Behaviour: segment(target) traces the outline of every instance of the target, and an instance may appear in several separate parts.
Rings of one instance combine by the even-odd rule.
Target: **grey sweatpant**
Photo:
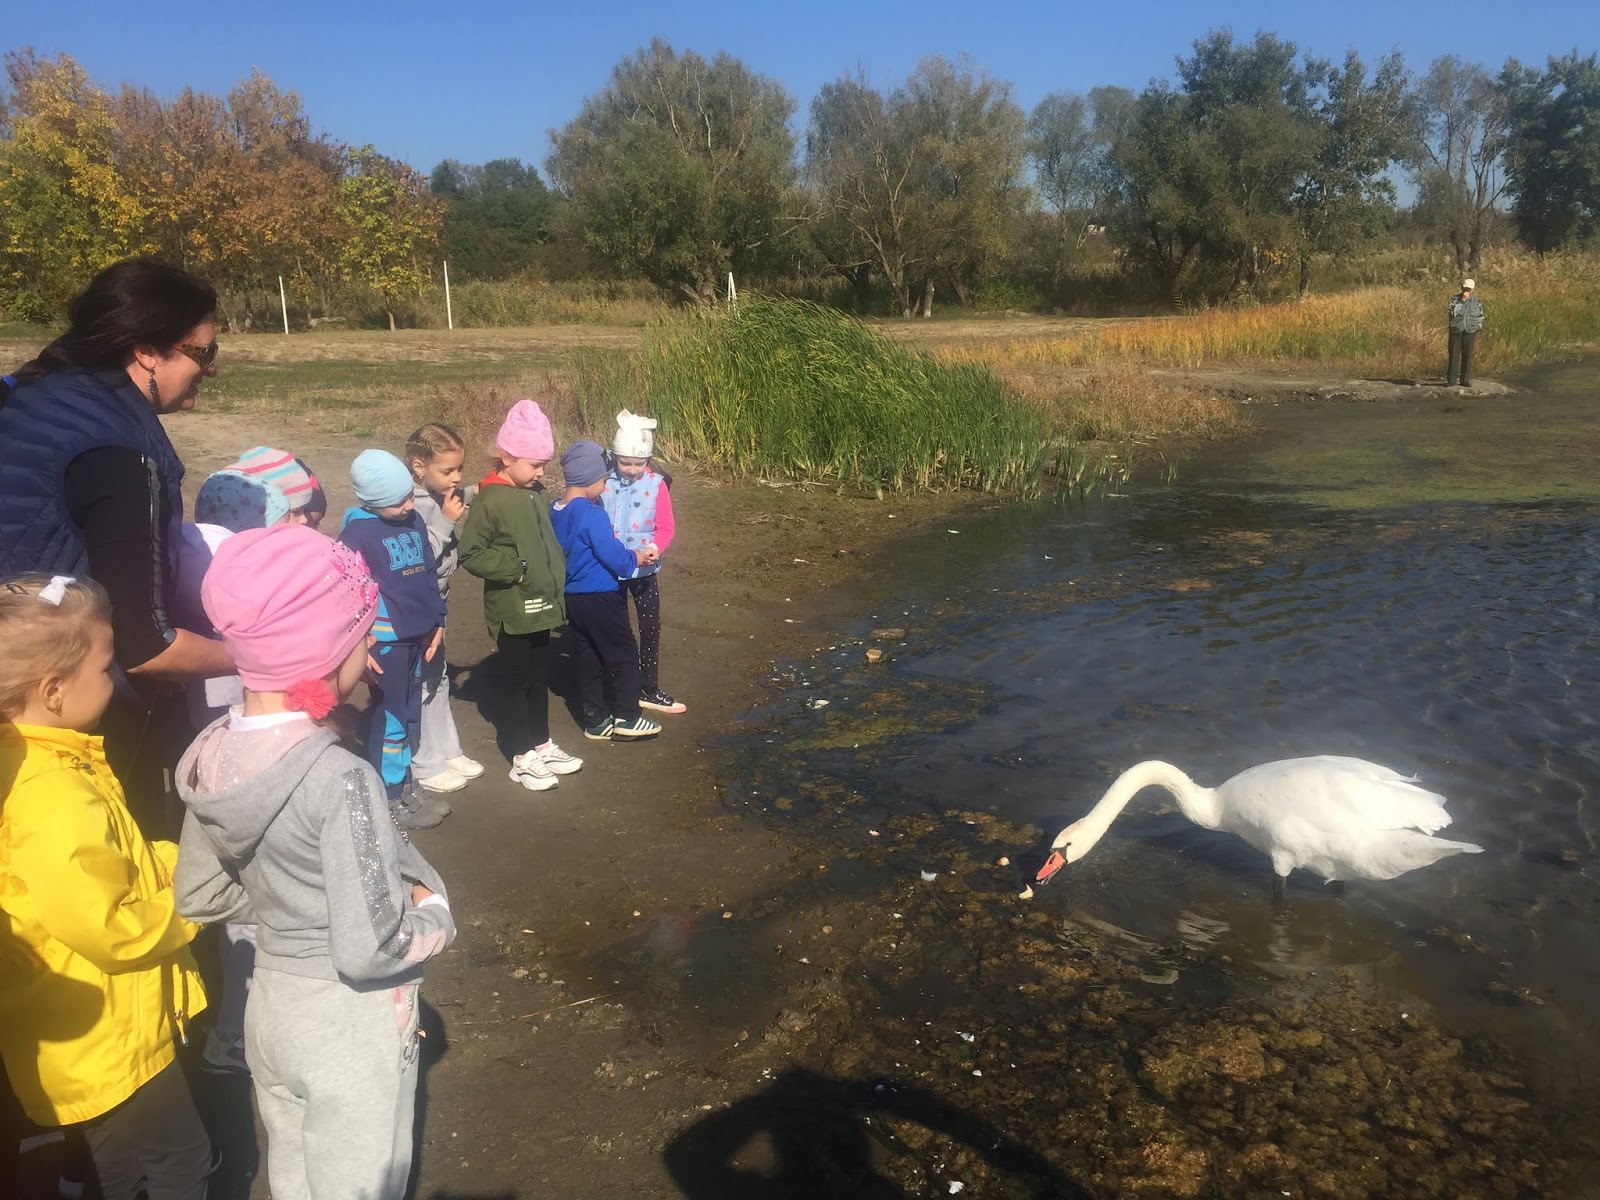
[[[418,744],[414,748],[412,760],[412,776],[418,780],[429,778],[446,770],[450,760],[463,753],[450,705],[450,684],[445,656],[445,645],[442,640],[433,661],[422,665],[422,702]]]
[[[246,1049],[260,1115],[268,1136],[268,1179],[274,1200],[402,1200],[412,1159],[418,1047],[418,984],[359,992],[346,983],[305,978],[258,967],[245,1011]]]

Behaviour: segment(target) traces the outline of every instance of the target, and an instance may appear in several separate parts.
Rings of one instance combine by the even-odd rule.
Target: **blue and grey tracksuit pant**
[[[420,737],[423,656],[428,638],[375,643],[370,652],[382,671],[369,685],[371,701],[367,751],[369,760],[382,776],[390,802],[399,799],[410,776],[413,751]]]

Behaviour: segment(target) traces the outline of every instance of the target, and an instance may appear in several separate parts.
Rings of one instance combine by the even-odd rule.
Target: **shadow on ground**
[[[985,1122],[918,1085],[896,1080],[865,1082],[839,1080],[797,1068],[780,1075],[764,1090],[698,1121],[669,1143],[663,1156],[672,1177],[688,1200],[769,1200],[822,1196],[867,1200],[908,1200],[913,1196],[961,1191],[936,1155],[940,1145],[963,1147],[982,1158],[991,1171],[1009,1176],[1014,1186],[1003,1194],[1024,1197],[1072,1198],[1086,1195],[1044,1159]],[[915,1139],[905,1135],[908,1125],[919,1129]]]

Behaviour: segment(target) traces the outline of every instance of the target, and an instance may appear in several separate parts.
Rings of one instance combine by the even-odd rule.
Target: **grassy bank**
[[[980,363],[948,363],[896,344],[865,324],[813,303],[750,302],[725,315],[668,322],[654,327],[636,355],[582,355],[574,365],[571,384],[586,422],[600,427],[623,405],[645,409],[661,422],[660,442],[670,453],[737,474],[836,480],[842,484],[883,491],[961,487],[1032,492],[1072,454],[1069,441],[1047,416]]]
[[[1213,365],[1273,364],[1320,367],[1378,377],[1429,378],[1443,373],[1445,305],[1454,285],[1410,281],[1402,286],[1365,287],[1349,292],[1269,305],[1214,310],[1153,320],[1080,325],[1058,336],[1005,338],[974,344],[946,344],[937,353],[951,362],[979,362],[1007,371],[1043,366],[1148,365],[1189,369]],[[1600,340],[1600,267],[1593,256],[1503,257],[1477,281],[1488,319],[1477,349],[1479,371],[1487,374],[1554,357],[1576,346]]]

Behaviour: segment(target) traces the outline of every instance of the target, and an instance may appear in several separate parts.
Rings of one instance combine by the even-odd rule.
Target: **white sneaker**
[[[444,771],[434,775],[416,780],[418,786],[428,791],[436,793],[447,793],[463,789],[467,783],[467,777],[448,766]]]
[[[509,776],[512,780],[519,783],[528,790],[541,791],[556,787],[558,783],[555,773],[542,760],[537,752],[531,751],[524,755],[513,757]]]
[[[467,780],[473,780],[483,775],[485,770],[483,764],[463,754],[447,760],[446,766]]]
[[[570,774],[579,771],[583,765],[583,760],[564,751],[551,740],[535,748],[533,752],[549,770],[558,775]]]

